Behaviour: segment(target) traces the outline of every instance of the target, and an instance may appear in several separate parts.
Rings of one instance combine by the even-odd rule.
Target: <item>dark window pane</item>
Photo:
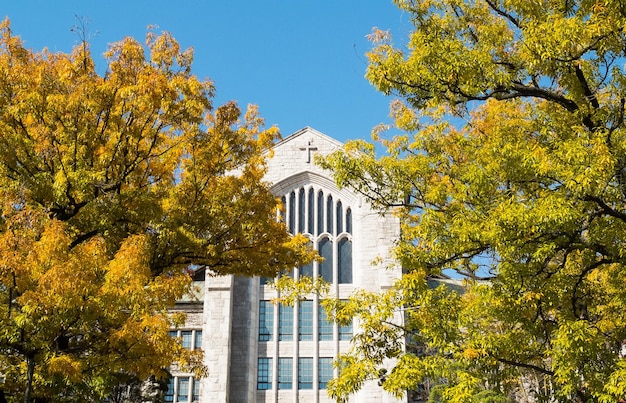
[[[315,223],[314,218],[314,203],[315,201],[314,192],[313,188],[310,188],[308,194],[308,201],[307,199],[308,207],[308,232],[313,235],[315,234],[314,227]]]
[[[332,242],[328,238],[324,238],[319,245],[319,255],[324,258],[323,262],[319,263],[319,276],[327,282],[332,283],[333,279],[333,265],[332,246]]]
[[[350,208],[348,208],[346,212],[346,232],[352,234],[352,213]]]
[[[273,305],[271,301],[267,301],[263,300],[265,301],[260,301],[259,316],[259,341],[267,341],[271,340],[272,335],[273,323]]]
[[[280,211],[280,220],[281,222],[285,222],[285,215],[287,207],[287,200],[285,196],[283,196],[282,198],[281,196],[282,208]]]
[[[303,188],[301,188],[299,192],[298,207],[298,232],[301,233],[305,232],[305,192]]]
[[[175,378],[171,376],[168,380],[166,393],[165,394],[165,402],[173,402],[174,400]]]
[[[295,209],[296,203],[296,199],[295,192],[292,191],[289,197],[289,207],[287,211],[287,214],[289,222],[289,229],[290,233],[295,234],[295,223],[296,207]]]
[[[317,200],[317,234],[320,234],[324,232],[323,223],[324,225],[324,208],[325,210],[323,192],[319,190]]]
[[[341,284],[348,284],[352,283],[352,244],[350,240],[345,238],[340,240],[338,244],[338,275],[339,277],[338,282]]]
[[[336,233],[339,234],[344,231],[343,230],[343,212],[341,200],[337,202],[336,211]]]
[[[332,234],[333,232],[333,200],[332,196],[329,195],[327,199],[327,210],[326,231]]]

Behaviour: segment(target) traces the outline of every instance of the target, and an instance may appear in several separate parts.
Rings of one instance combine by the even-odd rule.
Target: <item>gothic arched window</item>
[[[311,235],[315,234],[314,225],[315,225],[314,218],[314,204],[315,200],[314,196],[314,192],[313,188],[310,188],[308,192],[308,198],[307,202],[308,206],[308,231]]]
[[[319,244],[319,255],[325,260],[319,264],[319,276],[325,281],[332,284],[333,278],[333,263],[332,242],[327,238],[323,238]]]
[[[295,234],[295,216],[296,210],[295,208],[296,204],[296,200],[295,193],[296,192],[292,191],[289,196],[289,210],[288,208],[287,214],[289,222],[289,229],[290,233]]]
[[[343,232],[343,216],[342,203],[341,201],[337,201],[336,212],[336,233],[339,234]]]
[[[305,193],[304,188],[301,188],[299,192],[298,205],[298,232],[301,233],[305,232]]]
[[[324,196],[322,191],[321,190],[318,192],[317,203],[317,234],[320,234],[324,232],[323,226],[324,222]]]
[[[327,212],[326,229],[327,233],[333,234],[333,215],[334,217],[333,210],[333,198],[330,194],[327,199],[327,204],[326,208]]]
[[[342,238],[338,243],[338,282],[341,284],[345,284],[352,283],[352,242],[346,238]]]

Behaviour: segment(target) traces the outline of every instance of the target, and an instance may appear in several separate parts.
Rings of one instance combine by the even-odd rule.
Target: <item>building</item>
[[[206,279],[198,293],[198,301],[184,301],[177,305],[188,313],[186,327],[176,332],[187,348],[203,348],[209,376],[197,381],[187,374],[174,373],[166,400],[172,402],[330,402],[325,383],[334,376],[333,358],[350,348],[350,338],[358,329],[358,323],[342,327],[328,321],[315,294],[291,308],[275,305],[270,301],[277,296],[275,290],[266,285],[266,279],[227,276]],[[342,147],[341,143],[307,126],[275,145],[266,176],[275,195],[282,198],[285,207],[284,218],[292,233],[308,234],[314,248],[325,258],[324,262],[293,269],[296,275],[320,276],[332,284],[330,293],[344,299],[356,289],[381,290],[390,286],[402,274],[400,269],[384,269],[390,262],[389,251],[399,234],[399,222],[389,215],[382,216],[373,211],[362,197],[346,189],[338,189],[329,173],[312,163],[315,154],[326,155]],[[354,402],[397,402],[373,382],[350,399]],[[382,263],[373,268],[372,261],[382,257]]]

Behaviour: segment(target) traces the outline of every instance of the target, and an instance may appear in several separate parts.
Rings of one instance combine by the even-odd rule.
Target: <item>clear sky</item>
[[[171,32],[183,47],[194,47],[195,55],[193,70],[197,76],[213,80],[217,88],[216,104],[235,99],[243,108],[250,103],[257,104],[268,125],[278,125],[284,137],[305,126],[310,126],[342,141],[358,138],[368,138],[372,127],[380,123],[388,123],[388,105],[390,100],[379,93],[365,80],[366,59],[364,55],[371,47],[365,37],[373,27],[390,30],[399,43],[409,34],[410,20],[388,0],[182,0],[174,2],[169,0],[0,0],[0,15],[10,17],[14,34],[21,36],[27,47],[37,50],[45,47],[53,51],[69,52],[79,39],[70,29],[77,24],[77,15],[87,20],[94,55],[97,63],[108,44],[130,35],[144,42],[147,25],[157,25],[159,29]]]

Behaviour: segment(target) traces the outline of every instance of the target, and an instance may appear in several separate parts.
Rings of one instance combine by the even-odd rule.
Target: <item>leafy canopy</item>
[[[243,116],[234,102],[212,109],[213,85],[192,75],[192,49],[182,50],[171,34],[148,34],[145,46],[130,37],[111,45],[105,55],[106,72],[98,75],[87,41],[77,45],[71,54],[26,49],[5,20],[0,27],[0,372],[5,379],[4,391],[18,400],[93,401],[107,396],[112,387],[129,380],[165,376],[164,369],[174,361],[202,374],[201,357],[185,350],[167,334],[170,327],[181,324],[182,318],[168,315],[167,310],[191,288],[190,268],[210,275],[233,274],[272,276],[311,258],[304,239],[289,236],[285,226],[275,220],[278,203],[262,180],[265,170],[265,152],[279,136],[277,128],[263,129],[263,122],[253,106]]]
[[[626,132],[624,124],[626,97],[626,9],[622,1],[434,0],[396,0],[414,25],[405,47],[395,46],[389,32],[374,30],[367,77],[381,92],[398,96],[390,111],[401,133],[389,138],[376,131],[374,137],[386,147],[385,155],[377,157],[374,145],[356,140],[322,162],[333,171],[339,184],[359,191],[383,211],[392,211],[402,219],[402,234],[394,253],[406,273],[393,289],[378,297],[366,294],[355,295],[343,314],[360,318],[362,327],[351,352],[340,358],[340,377],[331,383],[331,394],[342,399],[371,379],[378,379],[384,389],[396,395],[425,393],[434,402],[509,401],[616,402],[626,394],[626,362],[623,357],[626,334],[626,248]],[[456,292],[445,277],[451,271],[463,279],[463,292]],[[432,287],[436,279],[449,285]]]

